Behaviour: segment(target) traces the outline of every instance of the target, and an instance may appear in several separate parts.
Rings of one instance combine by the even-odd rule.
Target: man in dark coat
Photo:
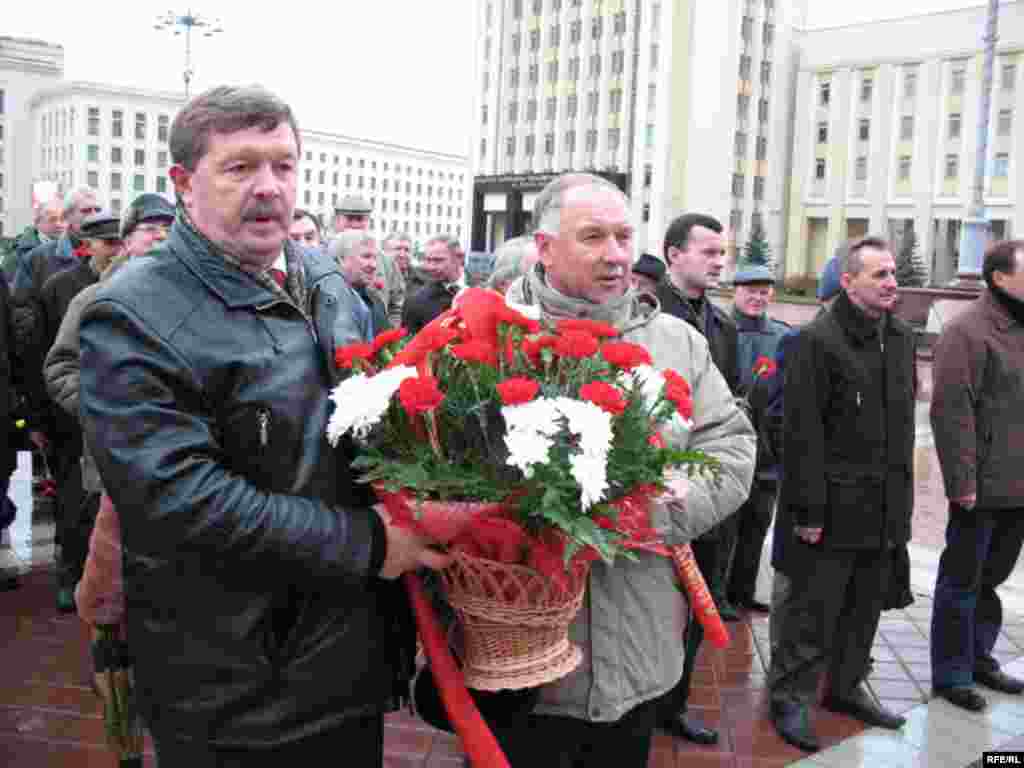
[[[338,270],[322,252],[300,250],[288,237],[295,200],[300,152],[298,131],[289,106],[259,86],[215,88],[192,99],[176,116],[169,135],[179,212],[169,237],[155,252],[127,261],[84,310],[81,325],[80,411],[87,443],[121,522],[127,627],[135,655],[136,691],[161,765],[200,767],[312,765],[339,754],[351,765],[382,766],[383,713],[408,691],[415,645],[408,603],[396,578],[410,569],[448,565],[430,542],[392,525],[351,477],[352,445],[331,448],[326,439],[331,387],[341,378],[334,360],[339,293],[348,290]]]
[[[728,574],[728,598],[734,606],[767,613],[770,606],[755,599],[755,589],[765,537],[771,522],[778,493],[778,462],[773,450],[767,408],[772,374],[755,375],[754,367],[762,357],[774,363],[779,340],[790,330],[790,326],[768,316],[767,309],[774,296],[775,274],[765,266],[747,265],[736,272],[733,281],[735,287],[733,313],[738,332],[738,350],[740,386],[750,405],[751,417],[758,432],[758,463],[750,496],[737,513],[738,529],[736,550]]]
[[[13,503],[7,496],[11,476],[16,467],[17,456],[12,432],[14,428],[10,408],[13,398],[10,357],[9,353],[11,342],[9,315],[9,293],[6,281],[0,279],[0,521],[0,532],[12,522],[15,510]],[[0,592],[18,587],[17,573],[0,571]]]
[[[723,227],[717,219],[701,214],[688,213],[680,216],[671,223],[664,237],[664,260],[667,265],[667,277],[658,284],[656,295],[663,311],[686,321],[706,338],[712,359],[734,394],[738,392],[738,337],[735,324],[726,312],[712,303],[706,292],[717,286],[726,257]],[[675,735],[696,743],[708,745],[718,742],[718,734],[687,713],[687,705],[695,662],[703,637],[703,627],[691,617],[686,630],[686,656],[682,678],[674,691],[666,699],[662,727]],[[738,614],[726,601],[726,570],[736,539],[736,516],[732,516],[692,543],[695,558],[723,619],[738,620]]]
[[[88,541],[96,511],[83,508],[84,497],[81,474],[82,436],[78,421],[55,404],[49,396],[40,366],[34,385],[27,393],[30,412],[47,413],[48,435],[53,448],[51,466],[57,487],[57,525],[60,544],[57,562],[57,607],[62,613],[74,612],[74,588],[81,577],[88,548]],[[86,216],[80,228],[79,264],[52,275],[42,287],[34,313],[39,328],[37,346],[31,359],[44,361],[71,301],[84,288],[97,282],[100,275],[121,250],[120,219],[107,211]]]
[[[988,289],[944,328],[935,349],[931,419],[936,448],[950,505],[946,540],[937,575],[931,637],[932,683],[936,694],[969,711],[983,710],[986,701],[975,689],[975,682],[1004,693],[1024,693],[1024,682],[1002,671],[992,653],[1002,626],[1002,605],[996,590],[1015,568],[1024,540],[1024,476],[1019,470],[1024,444],[1024,240],[995,242],[986,251],[983,272]]]
[[[403,309],[402,324],[411,334],[415,334],[432,320],[451,307],[454,296],[466,285],[464,274],[464,254],[458,241],[445,234],[433,238],[427,242],[422,264],[424,274],[431,281],[424,287],[407,297]]]
[[[784,451],[782,495],[775,536],[788,536],[786,570],[792,589],[769,672],[772,720],[783,740],[811,752],[819,747],[808,719],[822,672],[828,666],[829,688],[823,706],[880,727],[899,728],[905,720],[880,706],[862,684],[885,598],[895,552],[909,541],[913,496],[913,472],[915,369],[913,330],[890,312],[897,298],[894,257],[886,240],[870,237],[852,243],[840,269],[842,290],[831,309],[800,330],[786,354]]]
[[[37,247],[53,240],[59,239],[64,232],[65,226],[63,218],[63,204],[59,197],[51,200],[39,203],[34,212],[34,223],[23,231],[16,239],[10,271],[5,265],[5,276],[12,285],[20,265],[21,270],[27,270],[30,262],[30,253]]]

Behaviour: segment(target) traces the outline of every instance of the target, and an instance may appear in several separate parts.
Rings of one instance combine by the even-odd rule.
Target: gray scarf
[[[545,319],[555,321],[562,319],[587,319],[611,324],[624,333],[646,324],[661,311],[657,299],[649,294],[638,293],[631,287],[620,297],[611,299],[599,304],[585,299],[569,297],[550,286],[545,274],[543,265],[538,263],[508,289],[507,298],[513,302],[539,306]]]

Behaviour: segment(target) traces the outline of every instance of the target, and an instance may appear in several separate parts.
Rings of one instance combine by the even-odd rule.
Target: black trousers
[[[697,656],[704,637],[703,627],[691,610],[688,615],[687,625],[684,636],[684,664],[682,677],[673,689],[664,696],[660,720],[672,719],[678,714],[686,711]],[[708,538],[698,538],[690,543],[699,569],[711,588],[710,583],[716,573],[723,554],[719,541]]]
[[[891,552],[886,550],[833,550],[797,541],[792,544],[795,556],[800,558],[800,566],[791,572],[789,601],[779,628],[778,646],[772,657],[769,678],[772,699],[794,701],[808,705],[814,704],[821,675],[827,668],[829,675],[829,694],[839,698],[847,698],[864,677],[885,599],[892,562]]]
[[[765,539],[772,520],[778,492],[778,484],[775,480],[755,479],[749,497],[736,513],[738,531],[735,551],[729,576],[727,596],[731,602],[742,604],[754,600],[757,578]]]
[[[592,722],[569,717],[531,714],[492,726],[494,734],[513,768],[647,768],[653,732],[659,712],[659,700],[653,700],[639,705],[614,722],[606,723]]]
[[[88,543],[95,514],[89,519],[87,508],[83,505],[84,499],[80,461],[82,452],[82,436],[79,430],[67,426],[54,433],[50,464],[57,490],[56,507],[57,538],[60,544],[58,559],[58,578],[62,586],[72,587],[81,576],[88,550]]]
[[[186,743],[152,734],[159,768],[296,768],[332,764],[363,768],[378,768],[383,765],[383,717],[378,715],[348,720],[339,726],[296,742],[263,749],[251,748],[224,748]]]

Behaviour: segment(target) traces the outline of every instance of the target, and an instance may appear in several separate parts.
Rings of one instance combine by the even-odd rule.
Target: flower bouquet
[[[717,480],[718,462],[698,451],[681,451],[663,436],[691,429],[693,405],[689,385],[676,371],[656,371],[646,348],[619,339],[619,330],[601,322],[568,319],[545,328],[531,308],[508,304],[500,293],[471,287],[458,295],[453,306],[410,339],[403,329],[385,332],[369,343],[338,348],[335,361],[352,372],[330,394],[335,406],[327,430],[331,443],[350,433],[363,448],[353,466],[376,490],[391,518],[447,545],[455,561],[442,575],[448,601],[455,609],[461,632],[462,673],[468,686],[488,690],[536,686],[567,674],[579,664],[581,652],[568,641],[567,629],[581,604],[590,564],[634,557],[639,548],[675,558],[650,525],[649,503],[665,490],[668,473],[708,473]]]

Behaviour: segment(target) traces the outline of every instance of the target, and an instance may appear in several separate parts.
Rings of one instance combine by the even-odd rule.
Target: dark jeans
[[[728,598],[734,603],[744,604],[754,599],[757,579],[765,537],[772,520],[778,489],[777,480],[755,479],[750,495],[747,500],[736,513],[738,531],[735,552],[729,577]]]
[[[941,556],[936,583],[932,621],[932,681],[934,687],[967,686],[973,684],[975,670],[978,666],[999,667],[991,653],[1002,625],[1002,605],[995,589],[1006,580],[1017,562],[1024,539],[1024,508],[994,510],[966,509],[951,503],[946,534],[946,545]]]
[[[639,705],[614,722],[607,723],[587,721],[569,717],[531,714],[517,720],[493,726],[494,734],[513,768],[647,768],[653,732],[659,711],[658,700],[652,700]]]
[[[778,647],[773,650],[769,679],[772,699],[794,701],[808,705],[814,704],[822,671],[828,670],[831,696],[847,698],[864,677],[883,605],[892,563],[891,552],[886,550],[831,550],[797,541],[791,546],[801,548],[802,565],[798,572],[790,573],[790,594],[783,620],[778,626]]]
[[[348,720],[339,726],[296,742],[263,749],[223,748],[190,744],[152,734],[159,768],[296,768],[323,765],[344,765],[356,768],[376,768],[383,765],[383,718],[379,715]]]

